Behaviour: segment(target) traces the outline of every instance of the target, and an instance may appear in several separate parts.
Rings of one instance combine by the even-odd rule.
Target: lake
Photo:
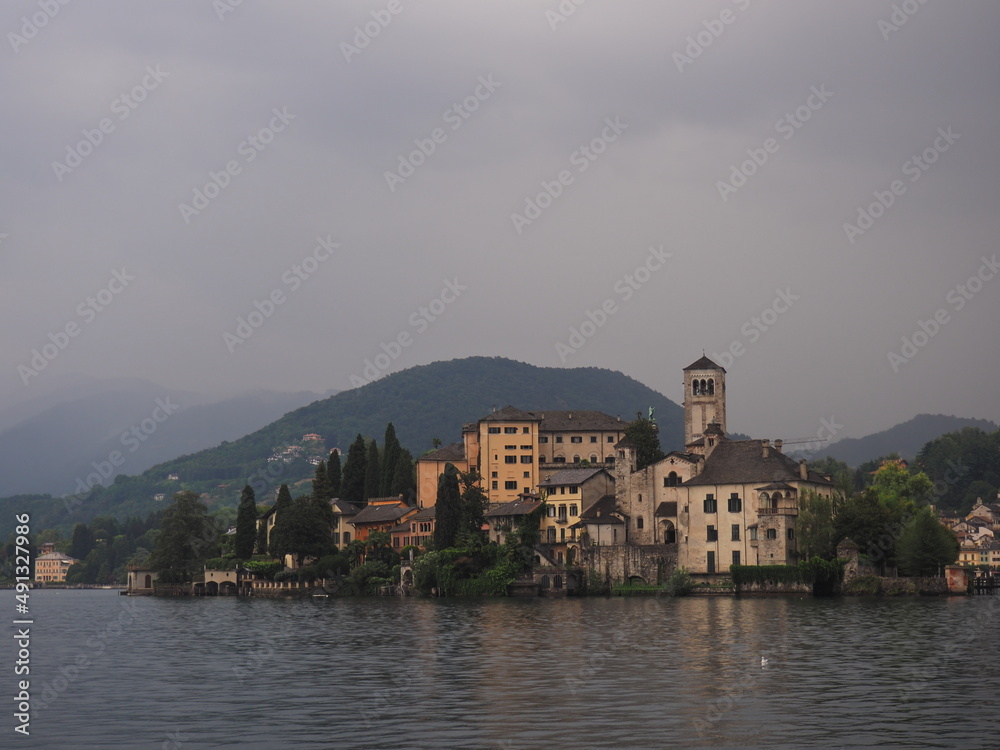
[[[546,748],[973,748],[1000,747],[1000,656],[1000,597],[877,599],[750,598],[587,598],[523,600],[132,598],[107,590],[31,591],[31,736],[17,734],[8,709],[0,747],[80,750],[124,748],[491,748],[503,750]],[[16,648],[7,647],[4,691],[14,698]],[[13,592],[5,591],[2,605],[15,619]]]

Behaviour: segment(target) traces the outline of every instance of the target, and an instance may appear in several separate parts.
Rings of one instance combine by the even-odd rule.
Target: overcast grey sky
[[[810,437],[831,419],[842,436],[861,436],[925,412],[1000,419],[997,391],[1000,275],[986,263],[997,254],[1000,78],[1000,6],[993,2],[627,2],[260,2],[17,2],[0,7],[0,85],[5,113],[0,180],[0,252],[4,283],[0,397],[11,404],[73,375],[143,377],[170,388],[229,395],[252,388],[322,391],[436,360],[495,354],[545,366],[597,366],[621,370],[680,403],[681,369],[706,352],[729,369],[729,429],[763,437]]]

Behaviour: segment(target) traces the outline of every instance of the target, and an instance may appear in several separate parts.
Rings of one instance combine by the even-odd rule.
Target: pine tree
[[[369,446],[366,463],[365,487],[364,492],[366,501],[370,498],[379,497],[380,483],[379,458],[379,453],[376,441],[372,440]]]
[[[333,497],[340,497],[342,490],[342,480],[340,456],[340,451],[331,451],[327,464],[327,472],[331,495]]]
[[[175,493],[173,503],[164,513],[156,547],[151,557],[151,563],[165,582],[189,582],[205,559],[217,555],[219,532],[208,513],[207,508],[196,493],[188,491]],[[102,579],[102,573],[98,572],[98,579]]]
[[[237,558],[241,560],[247,560],[252,557],[256,541],[257,531],[256,527],[257,511],[254,491],[250,485],[246,485],[242,491],[239,505],[237,510],[235,544],[234,550]]]
[[[379,494],[384,497],[394,494],[392,488],[396,466],[401,451],[401,447],[396,435],[393,423],[389,422],[386,428],[383,444],[380,472],[380,483]]]
[[[330,500],[334,495],[330,486],[327,466],[324,461],[320,461],[316,468],[312,485],[312,493],[313,497],[323,500]]]
[[[659,436],[654,423],[647,419],[639,418],[630,424],[625,431],[625,438],[635,446],[636,454],[636,469],[640,470],[663,459],[665,455],[661,449]]]
[[[366,450],[363,437],[359,434],[348,450],[347,462],[344,467],[341,492],[343,500],[358,505],[365,505]]]

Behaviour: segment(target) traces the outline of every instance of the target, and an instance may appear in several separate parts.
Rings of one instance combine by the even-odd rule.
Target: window
[[[731,537],[732,541],[740,541],[740,524],[732,524],[731,529]]]
[[[505,427],[504,430],[504,434],[517,434],[518,430],[517,431],[517,427]]]
[[[732,493],[728,501],[728,508],[729,512],[734,513],[741,512],[742,508],[742,502],[737,493]]]
[[[794,540],[794,529],[792,528],[788,528],[787,531],[787,539],[790,540]]]
[[[565,457],[560,455],[555,457],[554,460],[555,463],[565,463]]]
[[[592,443],[596,443],[599,441],[598,440],[597,436],[590,436],[590,442]]]
[[[530,430],[530,428],[526,426],[524,427],[522,427],[522,434],[529,434]]]
[[[522,455],[520,458],[520,463],[525,464],[533,464],[533,457],[530,455]]]
[[[547,508],[547,516],[550,517],[555,517],[556,513],[556,508],[552,505],[548,505]]]
[[[670,487],[677,486],[680,484],[681,480],[679,476],[676,471],[671,471],[664,479],[663,487]]]
[[[707,541],[713,542],[718,540],[718,532],[714,525],[707,525]]]
[[[766,529],[766,539],[773,540],[777,538],[777,530],[773,528]]]
[[[521,445],[520,448],[522,450],[532,450],[532,446],[530,445]]]
[[[758,541],[758,529],[755,525],[749,529],[749,537],[751,541]]]
[[[513,455],[508,455],[506,456],[505,457],[505,464],[516,464],[517,462],[517,456]]]
[[[516,480],[514,481],[505,481],[505,490],[517,490],[518,486]]]
[[[582,437],[580,436],[572,436],[571,439],[571,443],[582,443]]]
[[[344,544],[348,544],[351,540],[351,533],[349,532],[344,532],[343,536],[343,540]]]
[[[637,529],[642,530],[644,527],[644,520],[642,516],[637,517]]]
[[[497,478],[498,476],[498,472],[494,471],[492,472],[491,473],[491,478]]]
[[[523,478],[530,478],[530,472],[526,471],[522,474]]]
[[[538,438],[539,443],[548,443],[548,441],[549,441],[547,436],[542,436]]]
[[[513,445],[505,445],[504,448],[506,450],[516,450],[518,446],[511,444]]]
[[[732,554],[732,565],[741,565],[741,554],[739,550],[734,550]]]
[[[556,436],[555,441],[557,443],[562,443],[563,441],[563,440],[562,436]]]
[[[494,480],[491,484],[493,490],[497,490],[498,488],[498,481]]]
[[[574,517],[578,515],[577,510],[577,505],[572,503],[569,507],[569,515]]]
[[[559,494],[565,494],[566,492],[566,487],[564,486],[560,486],[559,489]]]
[[[717,502],[713,494],[709,493],[706,497],[704,501],[704,511],[706,514],[713,513],[717,513]]]
[[[573,461],[575,463],[579,463],[580,459],[580,458],[579,454],[574,454]]]
[[[610,443],[614,443],[615,441],[614,436],[608,436],[607,438],[607,442]]]
[[[539,462],[542,464],[546,463],[546,458],[544,455],[540,455],[539,458]]]
[[[488,434],[499,434],[500,432],[500,428],[498,427],[489,427],[488,430]]]
[[[606,457],[605,462],[608,464],[612,464],[612,466],[615,462],[614,456],[610,456],[610,455]]]
[[[591,454],[590,459],[589,459],[592,464],[599,462],[598,461],[596,454]]]
[[[641,503],[642,501],[642,495],[640,492],[638,495],[638,502]]]
[[[579,490],[579,486],[570,486],[569,489],[569,494],[578,494]]]

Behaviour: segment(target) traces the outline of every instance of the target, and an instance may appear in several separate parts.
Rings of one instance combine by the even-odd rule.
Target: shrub
[[[694,580],[685,567],[678,568],[670,575],[665,584],[664,589],[668,596],[684,596],[690,594],[694,586]]]

